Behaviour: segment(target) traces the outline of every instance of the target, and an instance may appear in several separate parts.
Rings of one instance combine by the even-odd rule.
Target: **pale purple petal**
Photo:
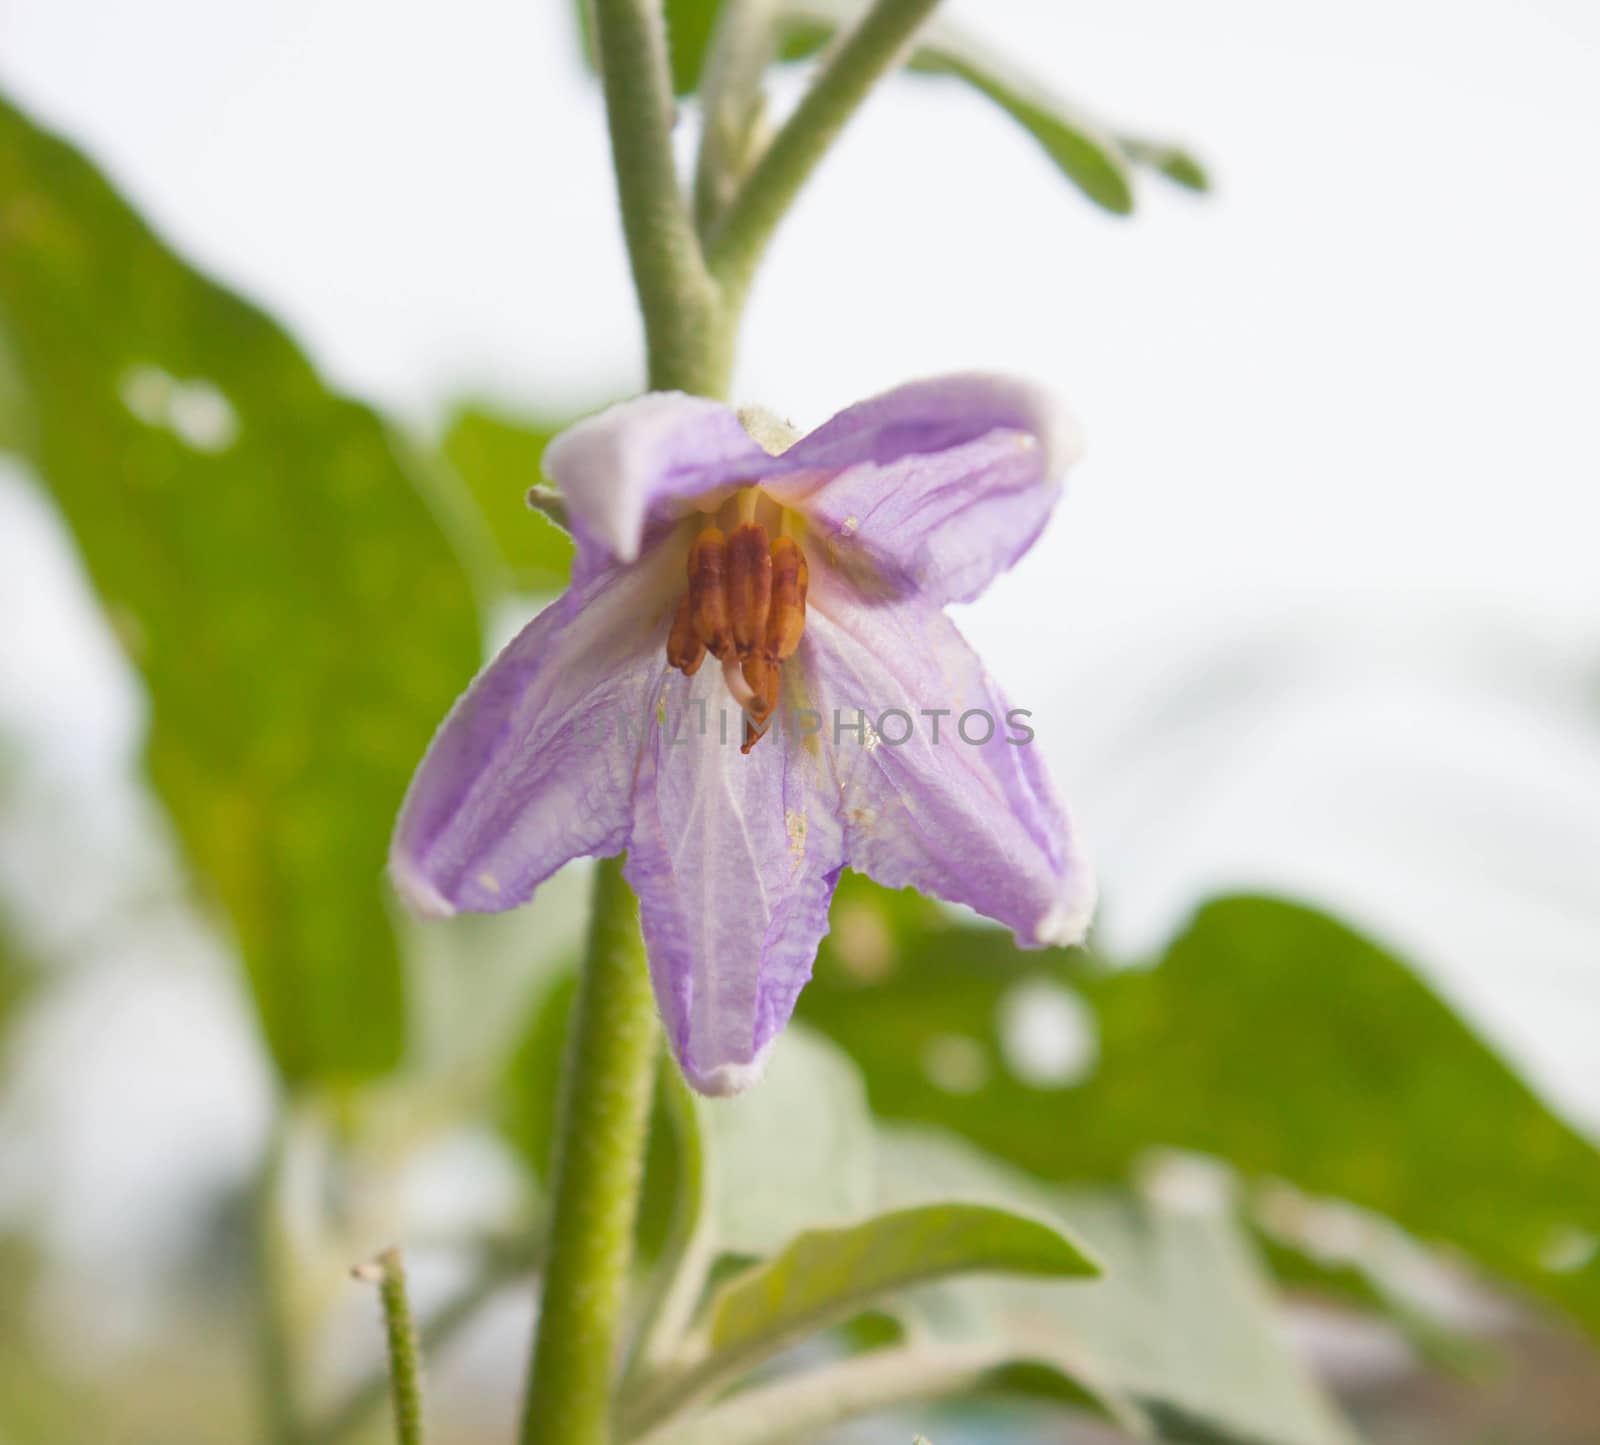
[[[703,1094],[731,1094],[758,1078],[768,1048],[790,1017],[798,994],[810,974],[843,857],[835,791],[820,750],[795,743],[776,727],[746,755],[741,754],[742,719],[714,670],[706,669],[692,679],[673,673],[662,692],[662,721],[641,756],[626,876],[637,893],[654,988],[672,1048],[688,1081]]]
[[[914,383],[848,409],[795,444],[781,459],[788,474],[768,481],[767,488],[807,514],[813,534],[832,562],[853,577],[869,597],[917,597],[934,604],[972,599],[1033,544],[1060,495],[1060,475],[1082,450],[1075,427],[1037,389],[1009,378],[963,374]]]
[[[820,713],[839,782],[849,865],[889,887],[908,886],[976,910],[1008,926],[1024,947],[1081,942],[1094,905],[1094,884],[1033,744],[1019,742],[1030,723],[1007,702],[949,618],[919,602],[866,606],[846,581],[813,571],[812,605],[800,654],[810,706]]]
[[[743,430],[734,411],[721,403],[676,392],[653,392],[613,406],[572,426],[549,444],[544,455],[544,470],[563,492],[577,549],[572,583],[577,586],[611,565],[637,560],[655,532],[704,499],[714,499],[736,484],[754,479],[772,469],[773,461]]]
[[[618,854],[628,838],[635,767],[660,675],[666,669],[662,643],[676,597],[664,566],[647,564],[603,574],[538,615],[473,682],[436,734],[410,786],[391,845],[390,872],[406,901],[423,913],[494,912],[525,902],[543,880],[574,856]]]

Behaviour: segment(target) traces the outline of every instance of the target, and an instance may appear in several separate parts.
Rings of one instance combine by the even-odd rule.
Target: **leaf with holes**
[[[66,514],[96,589],[150,693],[149,768],[196,872],[225,909],[247,967],[264,1034],[282,1077],[293,1082],[387,1070],[401,1058],[406,1004],[382,878],[389,825],[427,737],[479,660],[478,624],[465,575],[413,479],[405,454],[372,411],[330,393],[286,334],[257,310],[192,270],[161,242],[79,154],[0,103],[0,350],[6,357],[0,445],[21,454]]]

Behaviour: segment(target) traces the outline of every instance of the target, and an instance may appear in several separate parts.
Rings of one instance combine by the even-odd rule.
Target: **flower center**
[[[782,663],[792,657],[803,634],[808,573],[805,557],[796,540],[785,533],[770,541],[767,527],[750,518],[754,491],[741,495],[743,520],[726,533],[715,524],[701,529],[687,552],[687,591],[678,606],[666,645],[668,664],[692,677],[708,652],[721,663],[728,688],[745,713],[745,735],[741,751],[747,754],[765,733],[778,701]]]

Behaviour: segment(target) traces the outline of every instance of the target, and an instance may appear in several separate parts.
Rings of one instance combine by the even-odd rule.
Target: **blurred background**
[[[1432,1276],[1404,1309],[1295,1308],[1291,1343],[1377,1441],[1595,1441],[1596,1358],[1569,1321],[1597,1318],[1593,1137],[1600,1126],[1600,363],[1599,10],[1578,0],[1280,5],[949,0],[948,14],[1086,111],[1191,147],[1212,175],[1204,198],[1141,174],[1131,218],[1094,209],[998,109],[952,81],[899,77],[869,102],[779,235],[749,309],[734,393],[807,425],[912,375],[982,366],[1052,385],[1085,425],[1090,449],[1041,544],[958,620],[1035,727],[1103,879],[1096,952],[1123,963],[1156,959],[1200,903],[1221,893],[1284,894],[1336,916],[1404,961],[1472,1031],[1394,1041],[1401,1074],[1461,1059],[1462,1090],[1407,1156],[1412,1199],[1461,1183],[1552,1200],[1537,1227],[1549,1270],[1590,1281],[1555,1323],[1517,1271],[1519,1303]],[[288,1305],[320,1322],[310,1391],[333,1401],[377,1358],[370,1302],[340,1271],[392,1235],[407,1240],[425,1305],[472,1284],[460,1241],[498,1249],[538,1200],[490,1085],[550,1038],[549,996],[581,922],[583,878],[562,876],[520,915],[444,931],[403,930],[404,1061],[352,1058],[304,1091],[317,1049],[294,1050],[296,1002],[340,952],[312,950],[272,1004],[252,941],[294,890],[274,873],[240,910],[237,859],[196,855],[238,800],[204,790],[256,762],[281,779],[312,767],[289,729],[235,754],[219,715],[211,753],[180,728],[145,759],[154,692],[178,717],[278,706],[319,626],[345,631],[309,674],[383,764],[362,780],[370,916],[329,927],[346,943],[385,921],[376,878],[398,785],[474,658],[560,584],[561,545],[513,512],[549,429],[641,386],[641,346],[615,214],[602,112],[569,4],[353,0],[0,0],[0,91],[33,121],[77,146],[173,253],[282,323],[327,388],[375,407],[327,424],[253,426],[251,378],[280,366],[285,396],[316,384],[285,342],[221,318],[164,360],[151,337],[187,303],[119,310],[151,360],[117,372],[126,446],[78,394],[33,313],[65,314],[89,337],[109,299],[161,290],[131,241],[123,265],[33,221],[15,186],[50,178],[6,127],[0,225],[63,258],[41,275],[8,264],[0,323],[0,413],[38,405],[41,445],[0,427],[0,908],[13,982],[0,995],[0,1441],[170,1441],[251,1439],[252,1250],[296,1252]],[[1066,1098],[1094,1066],[1094,1020],[1062,982],[1006,1006],[1021,1020],[994,1048],[935,1024],[875,1065],[842,1000],[878,967],[879,899],[844,896],[810,1017],[859,1058],[880,1113],[941,1120],[963,1098],[993,1108],[996,1068],[1029,1085],[1039,1129],[1071,1150]],[[216,602],[263,521],[223,494],[190,506],[147,433],[206,458],[258,449],[216,488],[268,487],[285,467],[305,486],[267,519],[288,538],[320,532],[323,483],[357,496],[365,445],[414,491],[392,509],[374,496],[341,527],[392,545],[387,565],[354,548],[349,599],[308,561],[279,621]],[[1286,1012],[1260,1019],[1261,1058],[1202,1104],[1247,1120],[1252,1096],[1281,1090],[1279,1050],[1391,1022],[1382,1012],[1343,1018],[1337,961],[1306,944],[1273,955]],[[494,1439],[511,1415],[529,1308],[505,1289],[434,1368],[445,1440]],[[1095,1167],[1123,1172],[1135,1142],[1223,1155],[1243,1173],[1389,1210],[1390,1195],[1211,1134],[1204,1106],[1192,1129],[1105,1147]],[[1064,1438],[1054,1418],[1023,1407],[946,1420],[937,1441]],[[427,527],[493,563],[407,566],[394,539]],[[311,875],[347,818],[312,802],[294,846]],[[159,635],[161,618],[236,625],[230,657]],[[1471,1231],[1393,1206],[1400,1223],[1472,1250]],[[169,554],[137,535],[141,514],[197,535]],[[282,1227],[262,1232],[248,1217],[265,1166]],[[357,978],[331,1013],[398,1010]],[[1518,1175],[1488,1117],[1539,1143]],[[342,788],[366,763],[317,753],[314,777]],[[202,359],[238,331],[238,386]],[[1350,1093],[1331,1073],[1307,1083],[1306,1108]],[[858,1427],[851,1440],[909,1439],[898,1423]],[[1230,974],[1195,992],[1226,1016]],[[236,506],[235,530],[209,531],[207,506]],[[926,1098],[880,1081],[909,1066]],[[1196,1076],[1151,1070],[1177,1094]],[[159,574],[165,612],[139,600]]]

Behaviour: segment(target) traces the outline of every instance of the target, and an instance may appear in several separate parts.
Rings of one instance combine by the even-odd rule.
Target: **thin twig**
[[[421,1379],[421,1351],[410,1308],[402,1259],[397,1248],[383,1250],[373,1263],[356,1267],[352,1272],[355,1277],[378,1285],[385,1327],[391,1400],[393,1405],[397,1445],[425,1445]]]

